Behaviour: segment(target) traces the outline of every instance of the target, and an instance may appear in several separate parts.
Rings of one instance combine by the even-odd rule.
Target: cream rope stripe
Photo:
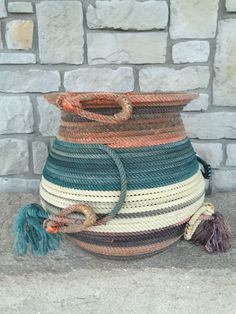
[[[183,195],[176,200],[171,200],[167,202],[159,202],[156,200],[148,201],[144,200],[141,202],[135,203],[137,202],[125,202],[125,203],[120,212],[121,213],[128,213],[143,212],[145,207],[145,211],[155,210],[160,209],[164,210],[168,208],[188,202],[189,202],[196,197],[204,193],[204,185],[199,185],[199,187],[196,186],[195,189],[193,187],[192,191],[188,191],[187,195],[184,197]],[[63,199],[59,197],[56,197],[48,193],[43,189],[41,189],[40,193],[43,198],[49,203],[61,208],[67,207],[82,201],[77,199],[78,200],[71,200]],[[87,200],[86,203],[93,207],[96,213],[108,213],[114,204],[115,203],[107,202],[95,202]]]
[[[151,203],[160,204],[176,200],[187,197],[200,190],[204,190],[205,184],[202,179],[194,185],[189,185],[187,189],[179,189],[177,193],[170,196],[165,193],[157,198],[154,194],[152,198],[150,195],[141,197],[143,199],[134,200],[135,197],[128,196],[126,201],[126,205],[130,207],[137,206],[136,204],[140,202],[149,204]],[[42,186],[40,188],[40,192],[44,193],[44,197],[49,198],[58,199],[62,200],[66,205],[70,202],[74,203],[79,201],[82,202],[90,202],[94,204],[101,204],[101,206],[110,206],[115,203],[116,200],[114,199],[104,197],[100,198],[96,197],[94,198],[92,194],[90,197],[83,197],[80,195],[69,195],[67,198],[65,192],[59,193],[49,189]]]

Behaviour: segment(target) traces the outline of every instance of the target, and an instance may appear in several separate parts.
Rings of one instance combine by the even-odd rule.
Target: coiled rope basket
[[[229,248],[228,229],[221,214],[215,213],[213,205],[204,203],[205,191],[205,182],[203,176],[210,178],[210,166],[196,155],[189,140],[186,136],[180,113],[184,106],[197,96],[195,94],[135,93],[118,94],[106,93],[65,93],[47,95],[48,101],[62,109],[61,123],[57,137],[53,143],[44,169],[40,186],[41,205],[33,204],[23,206],[18,213],[15,226],[16,238],[16,250],[18,254],[25,254],[29,245],[33,254],[42,255],[58,247],[62,233],[66,233],[83,249],[99,255],[124,258],[148,256],[163,250],[177,241],[183,236],[188,240],[193,239],[195,243],[204,245],[208,252],[225,251]]]

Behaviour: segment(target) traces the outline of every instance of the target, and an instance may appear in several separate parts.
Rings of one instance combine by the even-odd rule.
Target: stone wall
[[[211,188],[215,191],[236,190],[236,0],[148,0],[98,1],[56,0],[46,1],[34,0],[8,1],[0,0],[0,161],[0,191],[36,191],[51,140],[56,132],[60,112],[41,97],[43,93],[58,91],[114,91],[118,92],[137,91],[198,91],[201,97],[188,105],[183,115],[187,130],[197,152],[209,161],[214,168]]]

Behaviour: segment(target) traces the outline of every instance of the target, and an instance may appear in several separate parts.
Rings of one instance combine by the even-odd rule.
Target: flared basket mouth
[[[118,93],[96,92],[68,92],[64,93],[56,93],[44,95],[49,103],[53,104],[59,107],[65,111],[72,112],[76,112],[76,108],[83,106],[83,109],[96,108],[109,108],[119,107],[121,100],[129,102],[133,107],[147,107],[158,106],[162,107],[169,106],[185,106],[191,101],[199,97],[198,93],[166,93],[162,92],[150,93],[133,92],[125,93]]]

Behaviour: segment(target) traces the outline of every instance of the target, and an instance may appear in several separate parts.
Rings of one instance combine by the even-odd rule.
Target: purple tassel
[[[225,252],[230,248],[229,237],[230,239],[230,232],[229,227],[224,218],[222,214],[218,212],[216,212],[206,220],[201,223],[193,235],[191,240],[194,244],[199,245],[203,245],[208,253]]]

